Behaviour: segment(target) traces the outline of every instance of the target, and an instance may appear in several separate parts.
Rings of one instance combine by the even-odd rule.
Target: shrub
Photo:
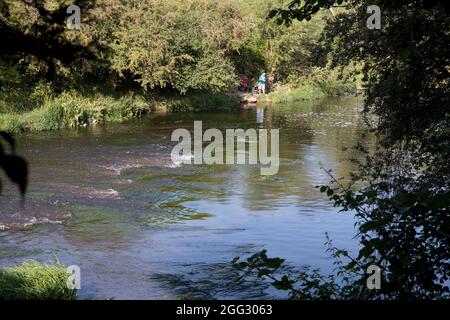
[[[344,67],[337,67],[333,68],[329,67],[312,67],[307,76],[299,76],[295,74],[291,74],[288,78],[288,84],[294,88],[298,88],[307,85],[320,88],[323,93],[328,96],[338,96],[355,92],[357,87],[362,85],[360,70],[358,69],[361,67],[355,64],[351,64]]]
[[[42,105],[38,108],[31,111],[19,114],[0,114],[0,129],[12,133],[19,133],[25,129],[42,131],[43,130],[53,130],[65,127],[75,127],[91,123],[110,121],[119,121],[140,116],[152,110],[153,104],[140,95],[129,94],[118,98],[98,94],[90,96],[85,96],[72,92],[65,92],[55,98],[46,98]]]
[[[63,115],[63,110],[60,105],[56,104],[49,100],[46,100],[41,108],[35,109],[28,113],[22,115],[23,122],[25,127],[32,130],[51,130],[58,129],[62,127]]]
[[[278,92],[270,93],[269,95],[273,103],[286,103],[304,100],[312,100],[324,97],[325,93],[317,86],[309,84],[303,84],[296,88],[286,92]]]
[[[23,128],[20,121],[20,116],[17,114],[0,114],[0,130],[16,134],[17,133],[23,132]]]
[[[167,99],[167,107],[168,111],[173,112],[200,111],[206,111],[210,110],[228,108],[234,106],[239,105],[240,101],[239,97],[216,93],[204,93],[200,92],[200,93],[191,94],[175,98],[171,98]]]

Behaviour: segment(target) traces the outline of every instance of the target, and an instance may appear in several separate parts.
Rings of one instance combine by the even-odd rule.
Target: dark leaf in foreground
[[[12,182],[18,185],[22,196],[25,194],[26,189],[27,185],[28,169],[28,165],[26,161],[22,158],[18,156],[14,155],[2,155],[0,158],[0,167],[4,170],[6,174]]]

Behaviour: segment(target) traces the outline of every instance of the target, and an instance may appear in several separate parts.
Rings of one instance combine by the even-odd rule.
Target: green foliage
[[[356,76],[358,72],[353,71],[349,65],[345,67],[339,67],[331,68],[327,67],[323,68],[319,67],[315,67],[311,68],[311,74],[306,77],[306,82],[319,87],[327,96],[335,96],[352,93],[356,92],[357,85],[357,81]]]
[[[39,82],[26,71],[18,65],[16,65],[10,62],[9,63],[0,59],[0,113],[23,111],[32,109],[37,103],[43,103],[43,98],[48,92],[48,87],[41,82]]]
[[[37,82],[43,79],[50,80],[60,80],[69,66],[85,66],[94,58],[88,38],[81,34],[77,34],[72,30],[66,28],[67,15],[65,9],[76,2],[86,12],[92,8],[95,3],[95,0],[53,0],[45,1],[5,0],[0,3],[0,35],[3,41],[9,45],[3,47],[0,53],[0,59],[19,66],[21,75],[26,77],[25,82],[33,87],[33,81]],[[24,87],[22,89],[32,89]]]
[[[361,246],[357,256],[353,257],[346,251],[331,247],[332,255],[335,259],[337,273],[335,278],[327,278],[315,272],[306,274],[301,271],[296,279],[285,275],[277,280],[276,287],[290,289],[292,298],[322,298],[321,294],[307,295],[318,290],[329,293],[328,297],[342,299],[444,299],[449,297],[450,267],[449,263],[450,241],[450,143],[450,119],[448,55],[449,27],[448,9],[442,1],[386,1],[377,2],[383,7],[383,31],[368,30],[363,19],[366,7],[362,0],[348,4],[353,10],[345,12],[327,26],[329,41],[335,44],[334,62],[347,64],[352,61],[363,61],[363,71],[367,88],[365,113],[379,139],[376,148],[371,154],[361,144],[355,147],[356,152],[362,153],[364,161],[353,160],[358,166],[358,171],[354,172],[350,183],[346,184],[327,171],[332,179],[332,184],[319,187],[342,211],[354,212],[358,229],[357,237]],[[328,8],[335,3],[341,4],[346,1],[310,0],[303,1],[293,0],[288,9],[274,10],[271,15],[278,18],[279,22],[290,23],[292,19],[308,20],[321,8]],[[377,265],[382,271],[382,285],[380,290],[367,290],[365,283],[365,270],[370,265]],[[241,266],[250,270],[264,270],[263,275],[271,274],[279,269],[262,269],[268,260],[263,255],[261,264],[248,263]]]
[[[255,274],[257,278],[268,279],[276,289],[288,292],[290,299],[312,300],[315,299],[353,299],[357,297],[358,290],[350,280],[346,277],[341,277],[341,284],[339,285],[338,277],[334,275],[325,276],[321,274],[319,269],[313,269],[308,266],[304,266],[301,270],[292,270],[286,264],[284,259],[278,258],[269,258],[265,249],[249,257],[244,261],[237,257],[233,259],[232,263],[235,268],[242,273],[241,277],[251,279]],[[337,261],[339,253],[334,251],[333,255]],[[330,250],[334,250],[331,246]]]
[[[272,10],[269,14],[269,18],[274,18],[279,24],[283,24],[290,25],[294,20],[298,20],[302,21],[305,20],[309,21],[322,9],[328,9],[335,5],[343,5],[343,3],[347,3],[351,1],[348,0],[291,0],[287,8],[279,8]]]
[[[173,88],[184,94],[189,90],[211,90],[216,92],[226,90],[238,84],[233,64],[230,58],[230,52],[238,48],[241,41],[241,30],[246,28],[245,22],[237,10],[226,2],[215,2],[204,0],[188,2],[151,0],[139,1],[139,7],[131,3],[121,6],[122,15],[121,20],[128,21],[109,31],[114,35],[110,43],[112,68],[122,76],[130,74],[146,89],[163,88]]]
[[[11,41],[7,51],[0,53],[0,128],[12,132],[19,132],[24,129],[47,130],[68,126],[73,127],[99,121],[117,121],[148,111],[147,105],[136,108],[135,102],[124,101],[117,103],[118,97],[132,91],[142,96],[163,97],[188,94],[188,99],[174,98],[173,109],[204,109],[204,100],[212,107],[219,105],[219,101],[206,97],[206,93],[223,93],[237,88],[241,74],[248,76],[250,85],[255,85],[257,77],[264,71],[268,73],[268,90],[293,79],[303,79],[296,86],[305,85],[305,90],[294,92],[293,98],[279,98],[283,100],[310,99],[320,92],[309,87],[316,86],[329,95],[347,89],[347,77],[340,78],[334,68],[332,81],[323,78],[329,69],[323,69],[328,60],[329,45],[321,37],[330,12],[320,13],[308,23],[298,22],[281,26],[266,18],[269,12],[284,2],[280,0],[227,0],[223,1],[195,0],[186,2],[157,0],[133,1],[110,0],[82,1],[83,21],[81,30],[75,31],[66,29],[61,9],[74,1],[58,1],[36,2],[7,0],[3,3],[1,13],[2,34]],[[198,100],[201,106],[185,106],[195,100],[191,96],[202,92]]]
[[[378,147],[373,154],[368,154],[354,175],[350,186],[342,186],[335,183],[335,192],[331,199],[345,210],[355,210],[360,230],[359,238],[362,248],[356,259],[361,262],[374,261],[384,270],[386,284],[380,294],[386,297],[403,298],[436,298],[447,295],[449,291],[448,280],[450,276],[449,254],[450,250],[450,213],[449,192],[450,188],[449,119],[450,110],[449,91],[450,74],[448,68],[449,47],[443,44],[450,42],[448,30],[450,25],[448,7],[440,1],[430,1],[426,3],[411,0],[401,3],[393,1],[381,1],[379,5],[383,6],[383,31],[371,31],[362,27],[365,22],[355,19],[356,14],[362,14],[365,8],[362,4],[330,26],[334,30],[347,30],[346,34],[336,35],[338,45],[336,49],[343,60],[356,59],[364,62],[364,74],[367,80],[367,93],[365,103],[365,113],[371,120],[379,141]],[[355,193],[349,188],[361,184]]]
[[[273,103],[288,103],[297,101],[308,100],[312,100],[324,97],[325,94],[318,86],[309,84],[304,84],[297,87],[286,92],[278,92],[270,93],[269,95]]]
[[[327,47],[320,38],[327,19],[331,14],[323,12],[312,20],[307,22],[301,22],[297,21],[288,26],[273,26],[273,32],[270,50],[271,52],[271,67],[273,70],[273,75],[276,80],[280,82],[286,81],[289,76],[294,74],[298,76],[307,76],[315,72],[314,67],[323,67],[326,61],[326,54],[323,49]]]
[[[307,23],[297,21],[288,26],[284,25],[278,25],[275,21],[267,19],[269,12],[275,8],[282,5],[284,1],[250,0],[242,1],[234,0],[242,11],[249,15],[252,22],[251,28],[246,36],[245,41],[239,50],[240,54],[236,60],[239,72],[256,78],[263,71],[267,71],[272,80],[278,83],[285,83],[289,75],[304,76],[310,73],[313,66],[323,66],[326,62],[326,57],[328,45],[322,41],[321,35],[327,20],[332,14],[328,12],[322,12],[311,21]]]
[[[137,95],[129,94],[116,98],[109,96],[100,95],[86,96],[71,92],[65,92],[57,97],[45,100],[41,107],[25,113],[20,114],[12,114],[2,115],[0,119],[0,128],[9,132],[20,132],[25,129],[30,130],[52,130],[67,127],[75,127],[102,122],[120,121],[134,117],[138,117],[149,112],[153,109],[153,102],[147,98]]]
[[[68,289],[67,284],[69,275],[64,266],[60,264],[54,265],[44,264],[34,261],[27,261],[18,266],[0,270],[0,300],[72,300],[76,298],[76,290]]]
[[[167,110],[171,112],[201,111],[208,111],[227,108],[239,106],[240,101],[239,97],[235,96],[222,94],[212,93],[204,93],[200,92],[178,97],[170,97],[166,99],[165,103],[167,106]]]
[[[58,129],[62,126],[64,111],[60,104],[56,103],[51,100],[47,100],[41,108],[35,109],[28,113],[22,115],[23,123],[23,127],[41,131],[44,130],[51,130]]]
[[[11,114],[0,114],[0,130],[2,130],[9,133],[16,134],[23,132],[23,128],[20,119],[20,115],[18,114],[13,113]]]
[[[90,96],[81,95],[74,92],[65,92],[57,97],[45,100],[42,106],[31,111],[19,114],[1,114],[0,119],[0,129],[12,133],[19,133],[25,130],[34,130],[38,131],[51,130],[68,127],[75,127],[104,122],[117,122],[141,116],[150,112],[155,108],[155,102],[152,98],[130,93],[116,98],[99,94]],[[159,97],[160,102],[169,112],[192,111],[205,111],[238,106],[240,101],[239,96],[199,91],[181,96],[168,95]]]

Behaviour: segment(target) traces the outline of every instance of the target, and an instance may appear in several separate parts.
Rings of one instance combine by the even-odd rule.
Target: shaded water
[[[0,266],[9,266],[27,259],[46,261],[56,256],[67,265],[75,264],[81,267],[81,298],[117,298],[156,299],[189,297],[194,298],[276,298],[279,294],[265,285],[239,281],[229,264],[234,256],[246,256],[264,248],[268,249],[270,255],[283,257],[295,269],[308,263],[330,273],[332,265],[323,245],[327,231],[336,245],[355,250],[353,219],[351,215],[340,213],[314,186],[327,183],[330,179],[321,168],[332,169],[336,176],[347,176],[351,166],[347,159],[353,156],[352,149],[363,127],[359,114],[361,102],[354,98],[326,100],[314,103],[281,106],[237,107],[232,110],[202,113],[154,114],[140,120],[77,129],[23,134],[18,140],[19,152],[29,160],[31,167],[29,191],[23,207],[11,186],[6,186],[0,201],[0,260]],[[280,170],[276,176],[261,176],[259,166],[233,165],[173,165],[169,154],[174,143],[170,141],[171,132],[178,127],[192,129],[194,120],[203,120],[203,128],[280,128]]]

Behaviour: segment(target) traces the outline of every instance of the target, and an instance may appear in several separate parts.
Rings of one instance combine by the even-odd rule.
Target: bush
[[[53,101],[45,100],[43,107],[34,110],[28,113],[23,114],[22,118],[25,128],[42,131],[43,130],[51,130],[58,129],[62,127],[63,114],[63,109],[59,105],[52,102]]]
[[[76,298],[76,290],[67,288],[67,282],[69,275],[63,265],[59,263],[56,265],[43,264],[35,261],[29,261],[15,267],[7,268],[0,270],[0,300],[46,300],[50,299],[55,300],[71,300]]]
[[[46,98],[43,104],[38,108],[31,111],[20,114],[0,114],[0,129],[6,131],[14,133],[19,133],[25,129],[42,131],[43,130],[53,130],[65,127],[75,127],[92,123],[111,121],[120,121],[134,117],[140,116],[152,110],[153,103],[148,101],[142,96],[130,94],[117,98],[111,96],[99,95],[85,96],[71,92],[65,92],[55,98]]]
[[[312,67],[307,76],[300,76],[296,74],[291,74],[288,78],[287,82],[291,87],[296,88],[308,85],[319,88],[326,96],[338,96],[356,92],[357,87],[361,87],[362,85],[360,66],[355,64],[351,64],[344,67],[337,67],[333,68],[329,67]]]
[[[305,84],[286,92],[278,92],[270,93],[269,95],[273,103],[287,103],[304,100],[312,100],[324,97],[325,93],[317,86],[309,84]]]
[[[134,117],[139,117],[144,114],[150,112],[153,108],[153,104],[144,99],[142,96],[127,95],[115,100],[110,102],[110,107],[107,107],[101,112],[104,119],[104,121],[120,121]],[[97,119],[99,121],[103,119]]]
[[[14,134],[19,133],[23,131],[23,128],[20,121],[20,116],[17,114],[0,114],[0,130],[3,131],[9,132]]]
[[[174,89],[182,94],[197,90],[207,90],[217,92],[222,92],[238,85],[239,81],[231,57],[231,53],[237,51],[243,41],[244,30],[249,27],[249,23],[231,2],[200,0],[196,1],[152,0],[144,0],[140,6],[140,10],[136,10],[135,6],[124,2],[119,8],[120,14],[117,22],[129,21],[125,24],[111,24],[100,19],[94,31],[109,35],[105,40],[109,47],[111,68],[125,79],[130,75],[145,89],[165,88]]]
[[[174,98],[168,98],[166,103],[168,111],[173,112],[200,111],[206,111],[218,109],[227,108],[234,106],[239,105],[240,102],[240,98],[236,96],[231,96],[223,94],[213,93],[196,93]]]
[[[38,108],[31,111],[19,114],[0,114],[0,129],[8,132],[17,133],[21,132],[25,129],[30,130],[53,130],[65,127],[75,127],[99,122],[118,122],[135,117],[139,117],[154,110],[154,101],[141,95],[131,93],[120,97],[98,94],[85,96],[74,92],[65,92],[55,98],[46,98],[43,104]],[[239,97],[216,93],[202,92],[198,92],[187,95],[168,96],[162,100],[168,111],[176,112],[183,111],[200,111],[211,110],[239,105]]]

